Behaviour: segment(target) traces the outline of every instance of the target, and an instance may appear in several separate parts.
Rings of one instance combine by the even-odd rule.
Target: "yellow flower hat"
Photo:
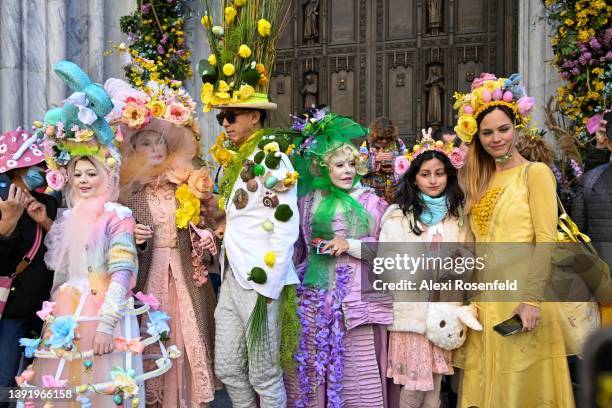
[[[484,73],[474,80],[471,87],[471,92],[466,94],[455,93],[454,97],[456,101],[453,108],[457,110],[458,116],[457,124],[454,128],[457,135],[466,143],[470,143],[478,130],[477,120],[479,115],[491,106],[506,106],[514,112],[518,122],[517,127],[526,128],[530,120],[535,101],[532,97],[527,96],[524,87],[520,84],[521,76],[515,73],[508,78],[497,78],[494,74]]]
[[[211,0],[205,0],[205,13],[201,21],[210,46],[211,54],[199,62],[197,69],[202,80],[201,99],[204,105],[204,113],[214,108],[240,108],[273,110],[277,109],[277,105],[269,100],[268,96],[270,75],[274,64],[276,44],[282,28],[282,22],[287,20],[284,16],[283,0],[227,0],[225,9],[218,13],[214,14]]]

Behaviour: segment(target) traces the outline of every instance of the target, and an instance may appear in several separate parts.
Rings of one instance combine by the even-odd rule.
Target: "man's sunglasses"
[[[216,118],[220,126],[223,126],[225,119],[230,124],[231,124],[235,123],[236,119],[236,117],[247,112],[243,111],[238,111],[228,110],[220,113],[216,115]]]

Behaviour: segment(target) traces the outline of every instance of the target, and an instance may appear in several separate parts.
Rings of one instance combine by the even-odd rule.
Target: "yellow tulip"
[[[212,20],[209,15],[204,15],[201,19],[201,23],[204,28],[210,29],[212,26]]]
[[[234,20],[237,14],[237,12],[235,8],[230,6],[225,8],[225,16],[226,22],[227,24],[231,24]]]
[[[217,60],[215,54],[211,54],[208,58],[208,63],[209,61],[210,65],[215,66],[217,65]]]

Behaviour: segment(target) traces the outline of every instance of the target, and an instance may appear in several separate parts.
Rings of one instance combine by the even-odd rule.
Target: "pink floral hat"
[[[45,160],[44,151],[38,146],[38,137],[18,128],[17,130],[4,133],[0,137],[0,173],[5,173],[11,170],[34,166]]]

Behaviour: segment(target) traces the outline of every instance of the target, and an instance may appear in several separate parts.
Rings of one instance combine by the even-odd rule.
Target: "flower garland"
[[[553,63],[566,83],[557,89],[557,101],[561,112],[573,122],[572,130],[581,141],[586,141],[589,137],[585,126],[589,118],[609,107],[612,95],[612,29],[610,25],[612,14],[612,6],[604,0],[545,0],[546,20],[556,29],[551,41],[555,56]]]
[[[317,385],[324,385],[327,381],[327,391],[328,407],[340,407],[341,403],[340,394],[342,386],[345,351],[343,341],[345,333],[344,316],[342,309],[342,303],[348,291],[351,267],[347,265],[341,265],[336,268],[336,278],[335,287],[332,293],[332,301],[330,315],[325,317],[325,301],[328,293],[327,289],[316,289],[300,285],[298,292],[300,296],[300,304],[298,308],[298,315],[302,329],[298,350],[296,354],[297,370],[299,378],[300,394],[295,407],[302,408],[308,406],[308,397],[312,391],[311,383],[308,374],[308,368],[310,357],[307,340],[312,334],[312,326],[306,311],[313,307],[315,311],[314,321],[316,326],[313,346],[316,351],[314,365]]]
[[[186,20],[189,18],[187,0],[137,0],[137,9],[133,14],[121,17],[120,22],[121,31],[128,36],[129,51],[120,45],[119,52],[126,52],[124,61],[126,76],[132,84],[139,87],[151,80],[168,80],[172,79],[183,81],[192,77],[192,71],[190,59],[192,53],[187,47],[184,28]]]

